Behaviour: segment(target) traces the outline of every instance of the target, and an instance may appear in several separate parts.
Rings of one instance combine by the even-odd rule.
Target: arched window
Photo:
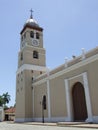
[[[44,95],[42,101],[43,109],[46,110],[46,95]]]
[[[30,33],[30,37],[33,38],[34,38],[34,32],[32,30]]]
[[[37,31],[36,35],[36,39],[39,39],[39,33]]]
[[[38,58],[38,53],[39,52],[35,51],[33,53],[33,58],[39,59]]]

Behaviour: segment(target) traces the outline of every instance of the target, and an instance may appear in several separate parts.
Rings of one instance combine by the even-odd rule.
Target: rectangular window
[[[39,52],[35,51],[33,53],[33,58],[39,59],[38,58],[38,53]]]
[[[24,33],[24,40],[26,37],[26,33]]]
[[[33,70],[31,70],[31,73],[33,73]]]
[[[40,74],[42,74],[42,71],[40,71]]]
[[[20,56],[20,60],[23,60],[23,53],[21,52]]]

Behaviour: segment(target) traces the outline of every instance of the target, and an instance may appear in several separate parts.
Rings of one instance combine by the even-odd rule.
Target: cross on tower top
[[[30,12],[31,12],[30,18],[33,19],[33,13],[32,15],[33,11],[31,8]]]

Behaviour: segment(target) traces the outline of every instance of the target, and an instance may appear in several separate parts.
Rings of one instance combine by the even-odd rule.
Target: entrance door
[[[72,93],[73,106],[74,120],[75,121],[85,121],[85,120],[87,117],[87,111],[85,97],[84,89],[83,85],[79,82],[78,82],[73,86]]]

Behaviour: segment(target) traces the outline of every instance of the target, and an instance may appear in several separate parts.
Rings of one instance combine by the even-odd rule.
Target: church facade
[[[86,52],[82,49],[82,54],[78,57],[74,57],[73,59],[69,61],[66,59],[64,64],[50,71],[46,66],[46,55],[45,50],[43,46],[43,28],[39,26],[37,22],[34,19],[31,11],[31,15],[24,25],[22,30],[20,33],[21,37],[20,46],[20,50],[18,56],[18,68],[16,74],[16,109],[15,120],[16,122],[35,121],[40,121],[40,123],[43,119],[43,113],[44,115],[44,120],[47,122],[73,121],[98,122],[98,101],[97,103],[98,95],[98,47],[95,48],[90,51]]]

